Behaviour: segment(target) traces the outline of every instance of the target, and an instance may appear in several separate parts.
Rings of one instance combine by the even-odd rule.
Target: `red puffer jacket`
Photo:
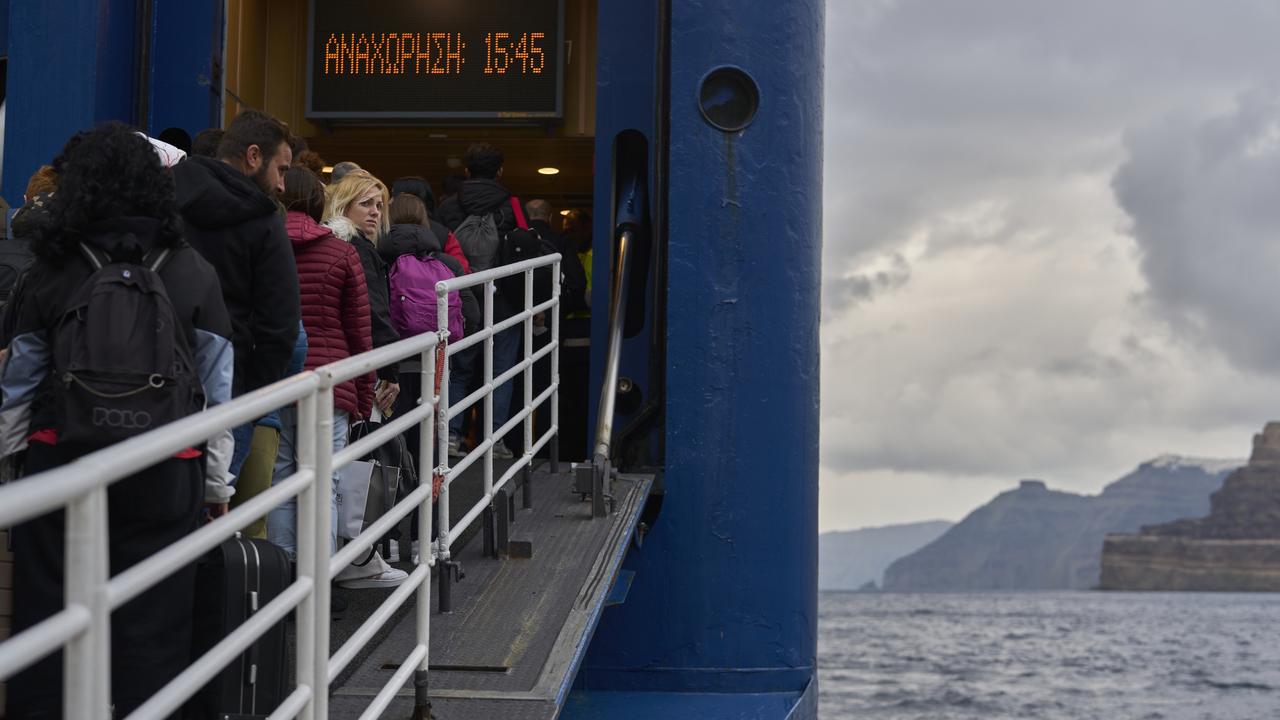
[[[307,334],[308,348],[305,369],[310,370],[372,349],[369,301],[364,273],[356,249],[334,236],[332,232],[304,213],[292,211],[286,217],[286,231],[292,243],[299,277],[302,321]],[[335,388],[335,408],[349,412],[352,421],[369,417],[373,401],[374,374],[370,373],[355,380],[345,382]]]

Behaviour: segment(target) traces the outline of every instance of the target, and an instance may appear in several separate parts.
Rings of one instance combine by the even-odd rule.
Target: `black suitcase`
[[[197,565],[193,628],[193,659],[203,654],[245,622],[247,618],[280,594],[292,581],[291,563],[283,550],[268,541],[244,538],[237,535],[203,557]],[[219,720],[242,717],[266,717],[286,698],[286,644],[284,620],[276,625],[192,698],[186,709],[186,716],[195,720]]]

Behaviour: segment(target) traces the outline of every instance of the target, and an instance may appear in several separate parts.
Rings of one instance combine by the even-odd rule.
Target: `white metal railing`
[[[297,496],[297,579],[127,717],[132,720],[168,717],[290,612],[296,613],[296,684],[270,718],[327,719],[329,686],[415,592],[417,643],[361,717],[378,718],[411,676],[429,671],[431,565],[448,558],[452,542],[481,514],[484,505],[554,437],[558,428],[559,281],[552,283],[552,299],[533,305],[533,270],[550,265],[558,279],[560,256],[555,254],[438,283],[441,332],[413,337],[285,380],[40,474],[0,486],[0,527],[9,527],[58,509],[66,508],[65,608],[0,644],[0,682],[59,649],[64,648],[64,711],[69,718],[110,717],[110,613],[179,569],[191,563],[288,499]],[[296,402],[298,409],[298,471],[240,506],[115,577],[108,577],[107,487],[219,433]],[[420,485],[331,557],[327,554],[333,472],[416,425],[419,433],[418,468],[433,468],[431,476],[441,478],[439,541],[432,543],[432,483],[423,474]],[[330,656],[329,613],[330,580],[416,509],[422,550],[412,574],[337,651]],[[332,449],[333,391],[338,384],[416,355],[420,358],[422,395],[417,407],[335,454]],[[484,328],[454,345],[447,344],[447,292],[480,285],[491,299],[494,280],[520,273],[525,275],[524,311],[494,325],[491,302],[486,302]],[[448,356],[482,341],[485,345],[483,386],[453,407],[448,404]],[[485,440],[455,467],[448,467],[447,420],[484,398]],[[451,530],[447,487],[482,454],[485,463],[484,496]],[[524,322],[524,359],[499,377],[493,378],[493,335]],[[524,377],[523,408],[495,432],[492,427],[492,390],[521,373]],[[524,424],[524,453],[495,483],[492,447],[520,422]],[[545,349],[531,352],[534,316],[550,313],[552,340]],[[532,365],[550,355],[552,384],[536,398],[532,398]],[[533,412],[551,398],[551,427],[534,443]],[[438,446],[441,463],[431,461]],[[439,394],[434,393],[439,366]]]
[[[442,363],[440,405],[448,409],[437,416],[440,465],[436,474],[441,480],[438,550],[441,561],[450,560],[452,543],[492,505],[496,494],[517,474],[528,469],[534,456],[551,442],[550,462],[555,469],[558,453],[555,441],[558,432],[560,263],[561,255],[557,253],[459,277],[437,283],[438,327],[447,328],[448,293],[479,286],[482,293],[484,320],[482,329],[456,343],[446,343],[445,356],[449,357],[483,342],[483,373],[481,387],[457,402],[451,404],[449,396],[449,362]],[[483,439],[453,466],[447,450],[448,422],[483,398]],[[457,523],[451,523],[449,489],[452,482],[475,463],[483,460],[483,494]],[[523,309],[496,324],[493,319],[495,281],[516,273],[524,274]],[[495,335],[523,324],[523,358],[494,378],[493,353]],[[494,430],[493,391],[523,373],[523,408]],[[494,478],[493,447],[518,425],[523,425],[522,453],[498,479]],[[534,303],[535,271],[548,266],[552,271],[551,297],[538,304]],[[533,365],[550,354],[550,383],[535,399],[533,393]],[[536,352],[532,350],[535,318],[541,314],[549,315],[551,338],[548,344]],[[550,425],[536,441],[533,436],[534,412],[549,399],[550,403]]]

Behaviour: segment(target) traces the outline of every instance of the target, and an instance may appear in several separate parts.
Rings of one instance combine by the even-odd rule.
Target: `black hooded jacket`
[[[562,280],[561,299],[561,315],[590,310],[586,297],[587,282],[585,270],[571,242],[553,230],[549,222],[543,219],[532,219],[527,222],[531,229],[537,232],[541,238],[555,248],[561,255],[561,276]]]
[[[510,205],[511,192],[495,180],[479,178],[464,181],[458,193],[444,201],[440,206],[438,214],[441,222],[452,232],[469,216],[497,213],[501,216],[496,219],[497,230],[501,236],[517,226],[514,213]]]
[[[231,322],[235,361],[234,394],[239,395],[283,379],[287,373],[298,334],[300,311],[298,278],[292,248],[275,203],[251,179],[232,166],[211,158],[191,157],[173,168],[179,207],[186,223],[185,238],[216,269]]]
[[[495,180],[479,178],[464,181],[458,193],[441,203],[439,211],[440,220],[453,232],[471,215],[494,214],[496,228],[500,238],[518,226],[510,201],[512,193]],[[493,312],[494,321],[499,322],[516,314],[515,304],[499,293],[495,297]],[[468,257],[474,272],[477,268],[475,258]]]
[[[420,257],[431,257],[440,261],[457,277],[465,274],[461,264],[458,260],[444,251],[437,235],[432,229],[422,225],[406,224],[391,225],[389,233],[379,242],[379,253],[388,266],[392,266],[403,255],[410,254]],[[482,323],[481,310],[473,288],[464,288],[460,293],[465,330],[468,335],[478,329]]]

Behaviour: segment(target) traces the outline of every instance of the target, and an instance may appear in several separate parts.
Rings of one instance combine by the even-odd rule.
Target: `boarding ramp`
[[[558,413],[559,286],[545,303],[533,304],[533,271],[548,266],[559,277],[559,254],[445,281],[436,286],[443,321],[448,292],[474,286],[491,297],[496,279],[519,273],[526,275],[524,310],[496,324],[488,302],[483,329],[454,344],[445,332],[414,337],[288,379],[62,466],[0,487],[0,527],[9,527],[58,509],[67,511],[66,606],[51,617],[0,644],[0,682],[59,648],[65,651],[64,703],[67,718],[94,718],[110,716],[110,613],[180,568],[190,564],[290,497],[298,500],[297,580],[127,717],[131,720],[168,717],[273,626],[292,613],[294,621],[291,688],[270,718],[427,717],[439,706],[439,717],[555,717],[616,576],[651,481],[648,477],[620,476],[617,510],[608,521],[593,520],[590,507],[554,461]],[[114,577],[108,577],[108,486],[222,432],[294,403],[298,408],[298,472],[191,535]],[[332,472],[408,431],[419,432],[422,481],[381,518],[330,558],[327,552]],[[432,493],[437,487],[440,523],[438,537],[411,563],[409,580],[393,591],[369,591],[379,602],[334,636],[328,613],[332,580],[348,563],[364,556],[384,534],[416,512],[422,538],[433,537]],[[335,454],[330,443],[335,385],[404,359],[419,360],[423,395],[417,407]],[[481,342],[484,349],[483,387],[455,404],[448,400],[448,357]],[[447,420],[477,403],[483,403],[484,438],[452,467],[447,452]],[[493,377],[493,335],[523,324],[524,356],[509,372]],[[522,408],[496,431],[490,422],[493,388],[523,374]],[[516,428],[523,429],[522,453],[509,462],[495,462],[493,447]],[[552,367],[550,386],[533,398],[533,365],[547,357]],[[534,318],[543,313],[550,319],[551,343],[532,351]],[[534,412],[549,401],[552,421],[535,439]],[[552,459],[535,468],[535,456],[546,447]],[[452,497],[470,501],[454,507]]]

